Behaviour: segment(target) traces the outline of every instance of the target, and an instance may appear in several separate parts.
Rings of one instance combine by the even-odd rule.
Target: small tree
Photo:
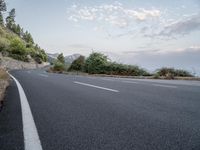
[[[63,55],[63,53],[62,53],[58,55],[57,60],[62,63],[64,64],[65,63],[65,59]]]
[[[0,0],[0,12],[3,12],[7,10],[7,9],[6,5],[5,0]]]
[[[62,72],[66,69],[65,68],[64,64],[58,61],[56,62],[55,63],[53,69],[55,71]]]
[[[2,12],[0,12],[0,25],[4,25],[4,22]]]
[[[85,68],[86,72],[93,74],[104,73],[105,73],[105,66],[107,65],[108,61],[108,57],[103,54],[94,52],[95,53],[90,54],[90,56],[86,59]]]
[[[80,56],[75,60],[73,61],[69,69],[69,71],[83,71],[85,62],[85,57],[84,56]]]
[[[10,48],[12,54],[25,55],[26,53],[26,48],[24,43],[18,38],[15,38],[11,41]]]
[[[4,0],[0,0],[0,25],[4,25],[3,15],[3,11],[4,13],[7,9],[6,4]]]
[[[63,55],[63,53],[62,53],[58,55],[57,59],[54,64],[53,68],[50,68],[53,70],[51,71],[62,72],[65,70],[65,59]]]
[[[9,15],[6,19],[6,24],[7,28],[13,31],[13,25],[15,25],[15,18],[16,14],[15,13],[15,9],[12,9],[9,13]]]
[[[22,38],[28,43],[30,44],[34,44],[34,41],[31,35],[27,30],[22,36],[24,36]]]
[[[21,37],[21,32],[22,30],[19,24],[18,24],[15,29],[15,33],[20,37]]]

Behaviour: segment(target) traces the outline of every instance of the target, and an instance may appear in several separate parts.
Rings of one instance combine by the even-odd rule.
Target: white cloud
[[[127,11],[125,8],[124,13],[126,14],[130,17],[134,18],[140,21],[144,21],[148,19],[156,17],[160,17],[161,14],[159,10],[153,9],[155,10],[150,10],[140,9],[136,11],[137,10],[132,10],[128,9]]]
[[[162,31],[157,35],[159,36],[167,36],[169,37],[179,35],[184,35],[188,34],[193,31],[198,30],[200,29],[200,14],[195,14],[197,15],[193,15],[186,18],[186,19],[173,22],[172,22],[164,27]]]
[[[106,28],[108,29],[103,29],[109,37],[119,37],[126,36],[135,37],[137,33],[137,35],[145,37],[171,40],[172,39],[177,39],[177,38],[190,33],[197,30],[200,30],[200,14],[185,14],[178,20],[172,16],[169,17],[169,13],[166,9],[161,11],[155,8],[148,9],[140,8],[134,9],[136,8],[130,8],[125,6],[121,3],[115,2],[111,4],[104,4],[96,6],[88,6],[72,5],[68,10],[68,18],[70,21],[77,22],[85,21],[94,22],[102,28]],[[122,30],[115,30],[108,27],[116,27]],[[137,30],[134,29],[137,27]]]
[[[163,39],[166,40],[177,39],[184,36],[189,34],[195,31],[200,31],[200,14],[193,14],[189,15],[183,15],[183,17],[178,20],[172,19],[166,19],[162,18],[158,24],[156,24],[153,26],[146,26],[142,28],[141,28],[140,32],[143,36],[151,38],[155,38],[163,40]],[[144,29],[146,30],[143,30]]]
[[[93,21],[102,22],[102,21],[111,25],[121,28],[127,27],[129,26],[136,21],[145,21],[160,17],[161,13],[160,14],[160,10],[156,9],[149,9],[149,10],[141,8],[139,9],[131,9],[124,7],[121,3],[117,2],[113,3],[115,4],[107,4],[96,6],[91,7],[89,6],[82,6],[72,5],[68,10],[68,15],[69,20],[76,22],[79,21]]]

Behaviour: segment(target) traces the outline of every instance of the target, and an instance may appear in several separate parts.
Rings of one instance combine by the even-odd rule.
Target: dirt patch
[[[9,76],[6,71],[7,70],[5,70],[1,68],[0,69],[0,112],[2,110],[3,104],[3,100],[5,95],[6,89],[9,85],[9,80],[10,80]]]

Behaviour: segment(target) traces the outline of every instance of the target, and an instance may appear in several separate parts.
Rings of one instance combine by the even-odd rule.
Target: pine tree
[[[73,61],[69,69],[69,71],[83,71],[85,63],[85,57],[84,56],[80,56],[75,60]]]
[[[34,41],[31,35],[27,30],[23,35],[23,38],[27,43],[34,44]]]
[[[16,30],[15,32],[20,38],[21,36],[21,28],[19,24],[16,26]]]
[[[63,53],[62,53],[58,55],[57,59],[59,62],[64,64],[65,63],[65,59],[63,55]]]
[[[16,17],[15,13],[15,9],[12,9],[9,13],[9,15],[6,19],[6,24],[7,28],[13,31],[13,27],[15,24],[15,15]]]
[[[4,0],[0,0],[0,25],[4,25],[3,15],[3,11],[4,13],[7,9],[6,4]]]
[[[4,25],[4,22],[2,12],[0,12],[0,25]]]

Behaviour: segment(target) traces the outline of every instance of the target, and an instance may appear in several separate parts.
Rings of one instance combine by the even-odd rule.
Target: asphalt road
[[[41,70],[26,70],[24,71],[12,71],[11,74],[19,81],[23,88],[27,97],[37,129],[43,150],[200,150],[200,81],[178,81],[129,79],[107,78],[95,77],[73,76],[47,73]],[[23,129],[20,102],[18,91],[15,82],[13,81],[7,92],[5,106],[2,112],[0,112],[0,150],[19,150],[24,149]]]

